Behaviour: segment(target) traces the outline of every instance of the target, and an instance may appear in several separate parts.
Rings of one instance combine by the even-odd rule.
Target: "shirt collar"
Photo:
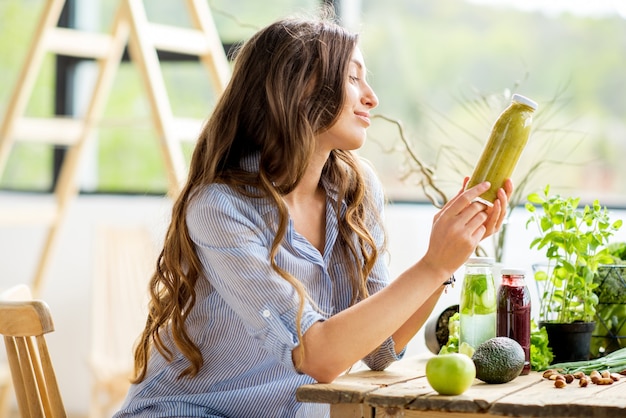
[[[255,152],[246,156],[241,159],[240,166],[243,170],[250,172],[258,172],[260,163],[260,152]],[[336,205],[338,201],[338,190],[335,184],[331,183],[327,176],[323,175],[322,174],[321,183],[325,190],[327,195],[333,202]],[[262,199],[265,203],[268,200]]]

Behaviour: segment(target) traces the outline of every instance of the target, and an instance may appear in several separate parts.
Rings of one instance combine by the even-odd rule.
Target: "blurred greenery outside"
[[[528,146],[513,176],[523,194],[543,188],[548,181],[556,192],[579,195],[586,201],[598,198],[605,204],[626,207],[626,96],[626,20],[616,15],[600,18],[582,17],[565,14],[553,17],[501,7],[480,6],[460,0],[398,0],[393,3],[364,0],[357,27],[369,72],[369,80],[381,101],[374,113],[400,121],[415,154],[434,171],[436,184],[449,196],[457,192],[464,176],[469,176],[496,117],[506,107],[512,93],[521,93],[537,101],[540,106]],[[145,89],[133,63],[125,63],[119,68],[98,133],[96,157],[97,173],[97,191],[108,192],[164,193],[167,185],[158,139],[153,128]],[[361,155],[373,162],[392,200],[427,201],[419,185],[423,178],[399,141],[397,125],[376,117]],[[0,13],[0,117],[4,114],[45,0],[1,0]],[[223,43],[243,41],[256,30],[274,19],[295,13],[311,14],[320,2],[316,0],[285,0],[266,2],[247,0],[210,0],[212,12]],[[162,64],[174,115],[205,119],[216,101],[207,72],[198,62]],[[52,152],[49,146],[21,143],[15,145],[0,182],[2,189],[48,190],[51,182]],[[28,116],[50,116],[54,108],[54,57],[47,57],[27,109]],[[180,1],[144,1],[150,21],[189,27],[187,11]],[[101,0],[99,30],[108,32],[118,0]],[[184,146],[189,156],[193,143]]]

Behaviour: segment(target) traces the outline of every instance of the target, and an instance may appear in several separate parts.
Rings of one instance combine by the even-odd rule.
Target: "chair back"
[[[156,265],[158,251],[151,233],[145,226],[99,224],[96,231],[94,270],[92,285],[90,362],[92,371],[92,398],[90,404],[90,418],[102,418],[111,416],[111,411],[119,409],[127,393],[134,370],[134,362],[133,347],[144,327],[147,315],[149,281]]]
[[[65,411],[44,335],[55,330],[48,305],[43,301],[31,299],[29,290],[23,284],[2,293],[0,297],[0,333],[4,338],[10,371],[21,417],[44,417],[49,418],[66,417]]]

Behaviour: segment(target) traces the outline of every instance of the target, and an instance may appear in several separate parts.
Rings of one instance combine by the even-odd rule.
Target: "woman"
[[[384,234],[380,219],[384,203],[382,188],[372,171],[351,152],[363,145],[370,122],[369,113],[379,101],[365,79],[366,67],[355,36],[329,21],[287,20],[272,24],[255,34],[238,52],[230,82],[198,140],[185,187],[174,204],[172,218],[152,282],[148,321],[135,352],[135,378],[122,410],[115,416],[176,417],[189,416],[242,417],[316,417],[328,415],[327,406],[297,403],[295,393],[297,386],[315,381],[330,382],[361,358],[372,369],[381,370],[402,356],[404,348],[426,320],[449,279],[484,238],[500,228],[512,187],[509,180],[491,209],[472,201],[489,187],[487,183],[459,193],[435,216],[428,249],[423,258],[391,282],[384,260]]]

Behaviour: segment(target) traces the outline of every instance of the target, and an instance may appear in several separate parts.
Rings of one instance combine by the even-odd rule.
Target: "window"
[[[378,94],[381,103],[376,113],[401,121],[417,156],[435,171],[437,184],[450,196],[457,192],[464,175],[470,175],[497,116],[508,104],[511,93],[521,93],[540,102],[530,140],[513,176],[514,180],[528,192],[543,188],[548,181],[555,191],[583,196],[583,200],[600,199],[603,204],[626,205],[626,167],[621,156],[626,155],[626,99],[622,93],[626,87],[626,12],[613,9],[614,2],[592,2],[602,14],[545,13],[531,6],[564,4],[575,11],[574,6],[589,6],[591,2],[488,1],[421,1],[399,0],[390,8],[386,2],[362,1],[362,46],[370,73],[370,80]],[[426,200],[416,183],[421,177],[411,175],[408,182],[402,182],[405,148],[401,146],[393,152],[380,152],[399,145],[396,126],[382,120],[375,120],[363,153],[374,161],[392,197],[399,200]]]
[[[383,116],[375,119],[362,155],[374,162],[392,200],[427,201],[427,197],[416,184],[422,177],[415,173],[415,160],[406,171],[407,150],[401,144],[395,120],[401,122],[413,153],[435,173],[437,186],[450,197],[458,190],[464,176],[470,174],[494,121],[507,104],[511,93],[518,92],[538,101],[540,106],[529,143],[513,176],[526,193],[542,188],[549,179],[554,191],[575,193],[588,201],[597,198],[605,204],[626,206],[626,164],[621,163],[626,151],[626,99],[622,93],[626,86],[626,16],[613,8],[599,14],[541,11],[532,6],[546,2],[475,0],[426,1],[398,0],[392,4],[373,0],[342,0],[339,5],[346,13],[344,22],[361,34],[361,46],[370,72],[369,79],[381,101],[374,113]],[[167,184],[145,94],[133,64],[124,63],[119,71],[98,134],[98,145],[91,153],[90,164],[95,191],[163,193]],[[224,44],[238,43],[269,22],[287,14],[315,11],[320,0],[287,0],[264,2],[245,0],[213,0],[209,3]],[[6,0],[0,3],[0,53],[0,73],[7,82],[0,84],[0,113],[4,108],[28,48],[13,39],[30,40],[44,0]],[[198,62],[163,62],[163,68],[175,115],[203,118],[210,114],[214,98],[207,75]],[[51,185],[52,150],[40,145],[18,144],[15,148],[0,181],[0,187],[43,191]],[[48,56],[28,110],[29,114],[50,116],[54,97],[54,58]],[[179,2],[144,2],[150,21],[189,26],[186,10]],[[97,5],[95,30],[107,31],[118,3],[114,0],[90,0]],[[592,4],[600,7],[603,2],[554,1],[548,4]]]

